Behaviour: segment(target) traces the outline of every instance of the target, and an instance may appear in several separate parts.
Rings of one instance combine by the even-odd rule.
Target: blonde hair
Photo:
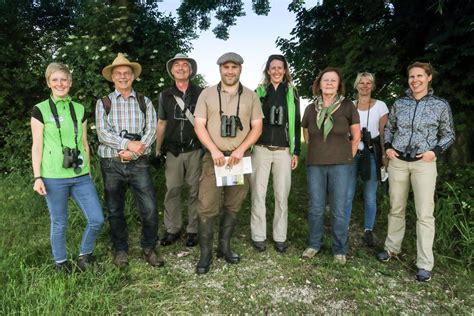
[[[357,86],[363,77],[367,78],[371,81],[372,85],[372,90],[370,91],[374,91],[375,89],[375,76],[373,73],[365,72],[362,72],[358,73],[353,85],[354,89],[355,89],[357,90]]]
[[[66,65],[62,63],[55,62],[51,63],[50,63],[46,69],[45,74],[46,81],[48,84],[50,76],[55,72],[60,71],[67,75],[69,81],[72,81],[72,75],[70,71]]]

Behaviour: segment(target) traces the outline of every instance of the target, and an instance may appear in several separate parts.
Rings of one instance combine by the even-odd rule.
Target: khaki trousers
[[[420,160],[413,162],[408,162],[398,159],[394,159],[389,162],[388,170],[389,174],[389,189],[391,209],[388,215],[388,226],[387,237],[385,241],[385,250],[389,251],[396,254],[400,253],[405,231],[405,219],[407,199],[411,183],[414,195],[417,220],[416,224],[417,244],[417,257],[416,264],[419,269],[425,269],[431,271],[434,264],[434,259],[432,250],[435,233],[435,219],[433,215],[434,209],[434,195],[437,175],[436,162],[427,162]]]
[[[288,217],[288,198],[291,186],[291,156],[289,149],[272,151],[264,147],[256,145],[253,149],[252,158],[253,172],[251,175],[251,197],[252,202],[251,213],[251,238],[255,241],[266,241],[266,196],[270,173],[272,173],[273,183],[273,193],[275,201],[275,207],[273,221],[273,240],[277,242],[285,242],[287,237]]]
[[[219,215],[220,198],[222,193],[224,194],[223,208],[228,211],[236,213],[239,211],[248,191],[250,178],[248,174],[244,175],[244,184],[240,185],[220,187],[217,187],[216,183],[214,167],[213,161],[210,153],[206,152],[202,159],[202,172],[199,181],[199,205],[198,210],[199,216],[212,217]]]
[[[167,232],[174,234],[180,232],[182,227],[182,207],[181,194],[185,184],[189,187],[188,202],[188,223],[186,229],[186,233],[197,233],[198,229],[197,213],[198,203],[199,178],[201,173],[201,150],[194,150],[194,151],[182,153],[176,157],[168,151],[165,167],[165,173],[167,192],[164,201],[165,208],[164,217],[164,222]]]

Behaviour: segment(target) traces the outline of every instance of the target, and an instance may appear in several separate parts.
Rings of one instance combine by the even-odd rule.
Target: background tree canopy
[[[99,71],[114,58],[117,52],[125,52],[131,60],[139,61],[145,70],[135,87],[155,100],[160,90],[172,83],[163,66],[169,58],[180,52],[190,52],[190,41],[198,36],[198,31],[210,29],[212,15],[219,21],[213,32],[220,39],[228,38],[228,29],[237,23],[239,17],[245,14],[242,0],[225,1],[183,0],[177,11],[178,17],[163,14],[159,9],[159,1],[115,0],[104,1],[90,0],[37,1],[17,0],[0,1],[0,40],[4,44],[0,54],[0,61],[5,69],[0,74],[0,125],[2,132],[0,138],[0,169],[4,172],[30,170],[30,147],[29,114],[33,105],[43,99],[48,93],[43,77],[44,69],[53,59],[67,63],[73,72],[72,96],[93,113],[96,99],[109,91],[111,87],[102,78]],[[288,58],[301,95],[311,99],[310,87],[318,72],[329,65],[341,68],[346,77],[346,84],[349,88],[358,71],[368,71],[376,74],[378,88],[375,94],[389,104],[406,90],[406,66],[414,60],[429,61],[437,68],[433,85],[437,94],[448,100],[453,108],[458,136],[456,160],[471,161],[474,135],[466,119],[473,115],[473,86],[474,24],[473,1],[424,0],[420,1],[394,0],[333,0],[317,1],[312,9],[306,9],[300,0],[288,1],[288,8],[296,13],[297,18],[290,39],[278,39],[277,44]],[[251,0],[254,13],[265,15],[271,10],[271,2],[267,0]]]

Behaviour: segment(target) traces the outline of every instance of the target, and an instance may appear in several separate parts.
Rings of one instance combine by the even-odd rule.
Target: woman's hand
[[[296,155],[292,155],[291,162],[291,170],[295,170],[297,168],[298,164],[298,156]]]
[[[422,158],[420,159],[426,162],[432,162],[436,160],[436,154],[432,151],[430,150],[416,156],[418,158]]]
[[[33,190],[37,192],[39,195],[43,196],[47,194],[43,180],[41,178],[37,178],[39,179],[36,179],[33,186]]]
[[[390,148],[386,150],[386,155],[388,159],[392,160],[399,156],[399,155],[394,149]]]

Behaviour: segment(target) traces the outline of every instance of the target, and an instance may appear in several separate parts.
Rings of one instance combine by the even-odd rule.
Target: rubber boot
[[[214,221],[215,217],[210,217],[198,216],[199,232],[200,259],[196,267],[196,274],[205,274],[209,272],[212,261],[212,253],[214,230]]]
[[[225,261],[232,264],[237,264],[240,260],[240,256],[232,251],[230,246],[230,242],[237,220],[237,214],[229,211],[225,211],[222,216],[220,224],[219,239],[219,245],[217,253],[217,257],[224,257]]]

